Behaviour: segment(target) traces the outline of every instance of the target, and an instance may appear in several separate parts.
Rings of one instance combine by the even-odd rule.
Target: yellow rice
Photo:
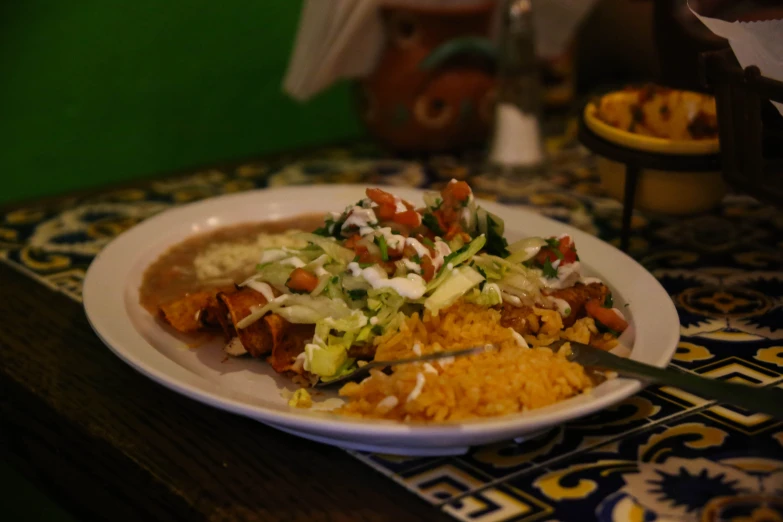
[[[348,403],[336,412],[349,415],[417,422],[437,422],[504,415],[547,406],[589,390],[593,384],[583,367],[566,359],[567,343],[557,353],[543,347],[560,338],[583,342],[602,339],[591,318],[581,319],[568,329],[563,329],[562,318],[556,310],[536,309],[528,319],[529,335],[523,336],[531,348],[520,347],[511,329],[500,325],[500,311],[463,303],[458,303],[438,315],[410,316],[398,330],[377,339],[376,360],[388,360],[447,350],[490,344],[497,348],[479,354],[446,360],[395,366],[390,376],[376,370],[362,383],[349,383],[342,387],[340,394],[348,399]]]

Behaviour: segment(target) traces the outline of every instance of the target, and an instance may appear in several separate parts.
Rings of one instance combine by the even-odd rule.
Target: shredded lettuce
[[[321,322],[332,330],[335,330],[343,332],[354,332],[360,330],[368,324],[367,316],[359,310],[353,310],[347,316],[337,319],[332,316],[323,318]]]
[[[346,358],[342,365],[338,367],[334,373],[327,376],[326,375],[321,377],[321,381],[327,382],[338,379],[344,375],[353,371],[356,365],[356,360],[352,358],[346,357]]]
[[[501,291],[498,285],[494,283],[484,284],[483,289],[474,288],[464,296],[465,301],[476,305],[489,307],[498,305],[502,303],[502,298]]]
[[[313,342],[306,345],[304,366],[305,370],[309,371],[325,380],[330,377],[335,378],[351,368],[355,360],[347,356],[349,348],[367,328],[372,326],[368,324],[367,316],[357,309],[339,319],[328,317],[323,318],[317,322]],[[332,331],[342,332],[342,336],[330,335]]]
[[[484,277],[476,270],[467,266],[462,266],[448,271],[442,284],[424,301],[424,307],[434,313],[451,305],[472,288],[484,281]]]
[[[440,207],[442,203],[442,199],[440,193],[435,191],[428,191],[423,194],[423,200],[425,204],[428,209],[436,210]]]
[[[453,239],[448,242],[449,249],[453,252],[455,252],[461,249],[465,244],[464,240],[462,239],[461,235],[456,235]]]
[[[368,305],[372,310],[376,312],[374,322],[376,326],[380,327],[383,331],[387,330],[388,325],[397,314],[405,303],[405,299],[392,289],[386,288],[373,290],[368,293]]]
[[[319,282],[315,289],[310,293],[311,296],[316,297],[322,294],[329,284],[332,278],[331,274],[327,274],[319,276]]]
[[[449,271],[446,266],[450,263],[454,267],[461,265],[469,260],[479,252],[484,246],[486,242],[485,236],[480,235],[465,246],[461,250],[451,254],[444,259],[444,263],[440,270],[439,274],[431,281],[427,284],[427,293],[437,289],[446,279],[449,275]]]
[[[345,365],[348,360],[347,351],[342,344],[338,344],[330,346],[323,346],[313,343],[305,345],[305,358],[304,369],[322,378],[333,376]]]
[[[257,274],[257,280],[268,283],[273,286],[279,291],[288,293],[288,290],[285,285],[294,267],[290,265],[286,265],[279,263],[270,263],[270,264],[259,266]]]
[[[543,246],[547,245],[547,241],[539,237],[529,237],[516,242],[508,246],[508,250],[512,253],[505,259],[509,262],[514,264],[524,262],[532,258],[538,254]]]
[[[350,262],[354,258],[355,254],[353,251],[340,245],[334,238],[329,238],[314,234],[306,233],[299,233],[294,237],[307,241],[320,248],[325,253],[333,259],[341,263],[346,264]]]
[[[536,255],[547,242],[541,238],[530,237],[509,245],[503,236],[504,224],[502,219],[477,205],[472,196],[460,210],[459,219],[463,229],[472,239],[466,242],[467,235],[458,234],[448,242],[451,253],[445,257],[434,278],[426,286],[417,271],[422,260],[408,252],[404,259],[397,259],[398,251],[391,248],[386,236],[368,232],[355,245],[356,250],[383,261],[393,260],[395,264],[393,277],[380,265],[360,263],[355,251],[341,245],[340,220],[327,220],[326,226],[316,234],[297,232],[291,236],[307,246],[298,249],[278,248],[265,250],[254,279],[270,284],[282,294],[265,305],[251,310],[250,315],[237,324],[237,328],[244,328],[272,311],[292,323],[315,325],[315,333],[304,354],[304,368],[324,380],[333,379],[354,368],[357,363],[347,354],[354,343],[373,343],[375,337],[399,329],[408,315],[423,308],[434,314],[461,299],[482,306],[497,306],[510,296],[535,299],[540,290],[542,271],[522,264]],[[318,276],[318,284],[310,294],[294,294],[284,285],[295,267],[300,267]],[[439,237],[444,233],[434,213],[443,203],[439,193],[426,194],[423,223]],[[416,291],[389,283],[389,277],[416,279]],[[417,236],[423,244],[435,249],[432,238]],[[369,209],[370,201],[364,200],[356,205]]]

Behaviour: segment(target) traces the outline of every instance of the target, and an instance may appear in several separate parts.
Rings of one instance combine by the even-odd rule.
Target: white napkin
[[[746,22],[729,22],[715,18],[703,16],[695,11],[691,1],[689,1],[689,8],[713,33],[727,39],[738,61],[743,68],[752,65],[757,66],[763,76],[783,82],[783,20],[777,20]],[[783,104],[773,102],[779,112],[783,115]]]
[[[378,12],[379,0],[305,0],[295,43],[283,85],[283,90],[297,100],[305,101],[341,78],[360,77],[371,71],[383,46],[383,30]]]
[[[305,0],[300,19],[294,47],[283,83],[283,90],[296,100],[305,101],[340,79],[363,77],[372,71],[383,49],[384,37],[379,7],[453,7],[480,5],[493,2],[489,0]],[[579,24],[597,0],[532,0],[535,33],[539,57],[550,58],[557,56],[565,50]],[[505,2],[501,0],[495,3],[496,17]]]

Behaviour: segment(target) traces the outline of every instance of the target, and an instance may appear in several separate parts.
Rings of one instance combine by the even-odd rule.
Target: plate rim
[[[107,273],[115,272],[115,279],[122,279],[121,290],[111,296],[124,309],[123,297],[129,271],[134,265],[133,261],[125,261],[125,272],[107,265],[124,248],[157,224],[181,215],[222,204],[233,199],[272,198],[290,194],[316,192],[363,192],[366,188],[377,184],[341,184],[335,185],[293,186],[266,188],[217,196],[171,208],[147,219],[125,231],[110,242],[97,254],[88,268],[83,285],[83,303],[88,322],[101,341],[124,362],[152,380],[182,395],[213,407],[252,418],[264,423],[284,426],[290,429],[329,434],[333,437],[350,437],[381,434],[393,440],[429,435],[436,436],[458,433],[464,437],[498,431],[509,434],[526,432],[582,417],[613,405],[640,391],[643,387],[640,381],[619,378],[616,390],[604,396],[587,400],[580,411],[561,410],[557,405],[537,410],[530,416],[522,413],[450,423],[438,423],[408,424],[395,421],[364,419],[303,411],[274,410],[261,405],[254,405],[181,380],[173,380],[160,370],[145,363],[140,356],[116,340],[116,331],[111,328],[111,318],[105,315],[105,308],[98,307]],[[565,232],[576,234],[597,242],[634,264],[667,299],[659,314],[669,316],[677,326],[672,342],[662,350],[654,364],[663,368],[670,361],[676,349],[679,338],[679,320],[673,301],[653,275],[628,255],[595,236],[527,209],[482,200],[481,204],[490,210],[495,209],[557,224]],[[165,357],[136,331],[127,313],[122,318],[146,347]],[[392,187],[397,191],[420,197],[427,189],[407,187]],[[194,374],[192,378],[212,387],[208,379]],[[585,396],[577,396],[576,399],[585,400]]]

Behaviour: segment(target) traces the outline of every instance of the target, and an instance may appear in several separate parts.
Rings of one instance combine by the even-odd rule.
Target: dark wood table
[[[53,499],[82,520],[333,521],[453,520],[444,513],[339,449],[294,437],[253,421],[212,408],[182,397],[135,372],[107,349],[90,328],[81,304],[0,262],[0,447],[3,457]],[[68,204],[72,196],[34,202],[37,206],[56,208]]]
[[[82,308],[72,300],[37,283],[9,267],[0,264],[0,438],[4,457],[66,508],[85,520],[260,520],[267,521],[366,520],[446,520],[450,518],[340,450],[291,436],[253,421],[232,415],[184,398],[141,376],[111,353],[92,332]]]

